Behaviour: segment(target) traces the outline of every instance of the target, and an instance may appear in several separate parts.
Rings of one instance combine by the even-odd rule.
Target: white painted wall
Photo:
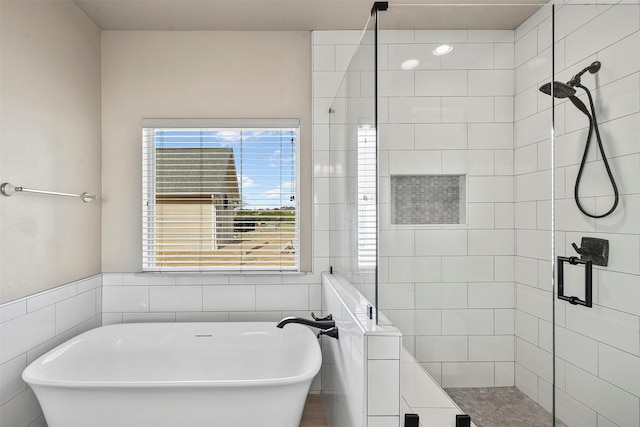
[[[0,7],[0,181],[31,188],[76,193],[87,192],[101,196],[101,105],[100,30],[72,1],[1,1]],[[22,370],[43,353],[83,331],[99,326],[101,322],[100,266],[101,262],[101,200],[86,204],[77,199],[16,193],[12,198],[0,197],[0,425],[20,427],[45,425],[40,408],[32,392],[21,379]]]
[[[33,188],[61,182],[62,191],[101,191],[101,156],[104,163],[104,204],[84,205],[77,200],[37,198],[20,195],[0,200],[1,218],[3,299],[8,282],[20,291],[5,296],[10,302],[0,307],[0,339],[2,343],[2,395],[0,423],[18,427],[44,424],[40,408],[20,378],[21,369],[41,354],[83,330],[105,323],[169,320],[277,320],[286,315],[310,316],[310,311],[320,312],[320,272],[328,268],[328,255],[318,251],[311,260],[311,208],[310,129],[310,56],[309,33],[108,33],[103,39],[104,78],[101,83],[100,31],[70,2],[2,2],[2,179]],[[233,275],[226,276],[134,274],[140,270],[140,224],[141,148],[140,119],[144,117],[299,117],[302,123],[303,179],[304,192],[307,267],[316,274]],[[51,292],[36,292],[62,283],[46,267],[58,260],[54,273],[67,274],[71,264],[78,270],[91,266],[97,272],[115,270],[120,272],[105,275],[104,289],[101,276],[86,282],[69,280]],[[36,268],[24,262],[41,253],[48,255]],[[80,213],[92,212],[92,229]],[[44,120],[39,129],[26,120]],[[101,118],[104,124],[102,151],[100,146]],[[105,256],[101,259],[101,241],[104,237]],[[101,236],[101,207],[105,212]],[[320,390],[319,377],[312,390]],[[19,287],[26,279],[30,287]],[[101,88],[104,96],[101,116]]]
[[[326,218],[315,215],[311,224],[312,211],[329,195],[313,193],[311,185],[315,171],[311,169],[311,130],[310,33],[301,32],[104,32],[102,40],[103,64],[103,152],[105,200],[103,214],[103,266],[104,276],[102,318],[104,324],[140,321],[277,321],[288,315],[310,317],[311,311],[321,311],[320,272],[328,270],[328,253],[313,246],[311,238],[320,245],[322,235],[318,235]],[[141,118],[300,118],[301,124],[302,237],[304,274],[141,274]],[[320,391],[319,377],[311,388]]]
[[[87,192],[101,196],[101,112],[100,30],[72,1],[1,1],[0,38],[3,46],[0,55],[0,182],[9,182],[17,186],[73,193]],[[84,204],[79,199],[20,194],[10,198],[0,197],[0,304],[100,272],[101,254],[100,238],[101,201]]]
[[[89,192],[100,196],[101,185],[100,46],[100,31],[72,1],[1,1],[0,9],[0,181],[31,188],[77,193]],[[0,196],[0,425],[20,427],[44,425],[44,419],[35,397],[20,376],[26,366],[46,351],[83,331],[100,325],[101,298],[100,283],[101,246],[100,241],[101,201],[83,204],[79,199],[22,194],[17,194],[9,198]]]
[[[310,34],[306,32],[102,32],[103,105],[103,207],[102,240],[103,248],[102,267],[104,272],[138,272],[142,270],[141,251],[142,244],[141,197],[141,119],[146,118],[301,118],[301,218],[303,254],[303,271],[311,271],[311,174],[310,167],[311,137]]]

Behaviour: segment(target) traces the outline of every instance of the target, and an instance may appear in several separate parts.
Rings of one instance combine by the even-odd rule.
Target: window
[[[357,162],[358,173],[357,177],[358,219],[358,264],[360,268],[375,267],[376,263],[377,235],[376,183],[376,131],[374,127],[369,125],[359,125],[358,130]]]
[[[212,271],[299,270],[298,148],[299,120],[151,120],[143,120],[143,271]]]

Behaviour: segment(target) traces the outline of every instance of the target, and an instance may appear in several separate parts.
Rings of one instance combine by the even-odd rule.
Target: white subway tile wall
[[[640,285],[640,235],[637,202],[640,191],[640,149],[636,137],[640,128],[640,5],[633,1],[613,6],[565,4],[556,6],[556,80],[565,81],[595,60],[601,61],[602,67],[598,74],[582,76],[582,83],[592,90],[604,146],[621,194],[620,205],[613,215],[600,219],[588,218],[579,212],[573,199],[573,189],[587,134],[588,119],[569,103],[557,99],[555,120],[556,214],[556,251],[558,255],[576,255],[570,244],[586,236],[608,239],[610,243],[610,261],[607,267],[594,267],[594,308],[587,309],[556,300],[556,376],[557,416],[568,425],[593,426],[640,426],[640,392],[636,373],[640,368],[640,313],[637,309]],[[550,258],[550,182],[551,155],[550,138],[551,98],[538,92],[538,87],[551,79],[550,7],[545,7],[516,30],[515,162],[516,192],[515,214],[516,242],[515,276],[516,286],[515,334],[516,340],[515,385],[547,409],[551,406],[551,326],[552,306]],[[592,146],[580,188],[581,202],[589,212],[606,212],[614,199],[599,153]],[[581,292],[582,272],[566,273],[571,291]],[[579,98],[588,103],[583,91],[578,90]]]
[[[312,282],[317,275],[293,274],[288,277],[283,275],[264,275],[210,276],[210,280],[203,276],[175,275],[112,273],[104,273],[103,300],[102,316],[104,324],[132,321],[176,321],[177,317],[184,319],[189,318],[188,313],[200,313],[192,319],[206,318],[242,321],[269,319],[278,319],[294,313],[308,315],[313,311],[319,312],[321,308],[320,284]]]
[[[380,246],[381,306],[404,333],[403,343],[440,380],[456,384],[455,374],[466,372],[457,365],[444,367],[445,363],[479,363],[474,366],[494,374],[472,379],[473,384],[506,385],[515,384],[546,408],[550,406],[551,296],[550,230],[551,226],[550,98],[536,89],[551,78],[550,7],[545,7],[514,31],[497,34],[483,31],[417,31],[385,32],[381,36],[381,68],[391,72],[381,73],[379,174],[381,191]],[[609,218],[593,220],[577,214],[571,197],[587,124],[582,116],[563,104],[556,107],[556,243],[559,253],[573,253],[570,244],[585,234],[599,234],[612,242],[610,267],[596,269],[595,301],[609,311],[597,308],[591,316],[561,305],[557,309],[557,322],[571,334],[559,333],[592,349],[596,342],[599,361],[607,348],[618,352],[630,366],[636,366],[639,319],[637,307],[640,242],[638,224],[640,174],[640,154],[633,137],[640,128],[640,40],[637,4],[608,7],[568,5],[558,7],[556,55],[557,80],[568,79],[591,60],[598,59],[606,64],[598,74],[597,86],[592,75],[584,75],[584,81],[593,88],[603,136],[622,195],[621,208]],[[392,228],[389,223],[389,175],[410,171],[414,173],[467,173],[468,197],[467,227],[460,229],[441,227],[422,229]],[[593,359],[583,360],[567,345],[560,345],[558,369],[559,416],[569,422],[574,420],[615,424],[605,414],[589,409],[585,418],[577,411],[587,406],[566,393],[566,364],[593,371]],[[601,169],[595,168],[582,184],[586,208],[603,210],[611,204],[610,190]],[[511,360],[493,362],[493,368],[469,359],[470,339],[500,339],[511,334],[515,338],[503,340],[497,359],[512,350]],[[456,310],[493,309],[493,328],[490,335],[443,335],[443,330],[457,333],[470,332]],[[444,41],[465,44],[454,55],[438,59],[428,54],[431,48]],[[414,71],[402,71],[399,65],[410,56],[421,61]],[[614,21],[620,23],[610,33],[604,27]],[[583,320],[594,325],[593,331],[579,325]],[[614,383],[626,391],[639,395],[627,385]],[[588,161],[600,159],[592,149]],[[597,332],[617,328],[611,335]],[[613,382],[616,375],[609,373],[606,381]],[[594,42],[585,44],[583,35]],[[537,355],[527,360],[527,352]]]
[[[324,403],[329,423],[332,427],[400,427],[400,399],[401,373],[400,369],[401,347],[401,335],[397,329],[389,325],[385,318],[379,325],[367,317],[367,309],[363,307],[361,298],[353,286],[341,278],[323,274],[322,298],[323,314],[332,313],[340,334],[338,340],[322,337],[323,362],[322,377]]]
[[[379,102],[381,114],[379,166],[380,204],[380,307],[403,333],[404,344],[445,386],[496,385],[514,385],[515,340],[506,334],[513,334],[515,300],[514,261],[516,236],[514,229],[514,130],[515,60],[521,60],[514,48],[515,31],[381,31],[379,58],[388,71],[379,73],[380,85]],[[390,175],[457,174],[466,176],[465,214],[461,225],[397,226],[390,222]],[[450,54],[439,57],[430,54],[443,41],[455,45]],[[413,71],[402,70],[400,65],[408,59],[416,59],[420,62]],[[480,367],[479,376],[474,375],[472,367]],[[491,352],[488,348],[493,339],[496,344]],[[538,40],[532,40],[533,50]]]
[[[101,325],[102,320],[101,311],[102,304],[101,285],[101,275],[97,275],[61,286],[26,298],[0,305],[0,425],[16,427],[39,426],[45,425],[41,409],[32,391],[22,380],[22,372],[29,363],[56,346],[81,333]]]

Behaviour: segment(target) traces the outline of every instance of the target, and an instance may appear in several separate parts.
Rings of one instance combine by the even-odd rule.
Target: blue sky
[[[239,129],[168,129],[156,131],[156,146],[161,147],[208,148],[220,147],[233,148],[236,165],[236,171],[243,200],[247,208],[271,208],[296,205],[290,199],[295,192],[295,178],[296,138],[295,129],[244,129],[241,134]]]

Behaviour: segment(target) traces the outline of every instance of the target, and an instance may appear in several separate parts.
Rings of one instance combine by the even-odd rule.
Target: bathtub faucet
[[[317,328],[322,330],[326,330],[335,327],[335,322],[333,319],[331,314],[322,318],[318,318],[312,313],[313,320],[293,316],[284,318],[277,324],[277,328],[282,328],[286,325],[290,323],[296,323],[305,325]]]
[[[337,339],[339,338],[338,327],[335,326],[328,329],[322,330],[316,335],[319,339],[321,335],[324,335]]]

